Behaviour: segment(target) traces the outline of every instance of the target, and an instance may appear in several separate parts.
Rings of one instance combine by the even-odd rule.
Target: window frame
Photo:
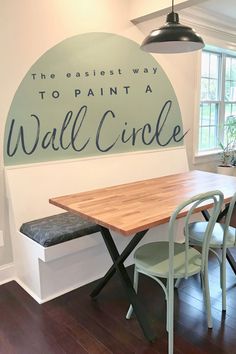
[[[195,141],[195,157],[213,156],[218,154],[222,149],[216,147],[203,150],[199,150],[200,125],[200,111],[201,103],[214,103],[218,104],[218,110],[219,108],[218,117],[218,127],[219,131],[218,140],[222,141],[224,136],[224,132],[225,108],[227,103],[232,104],[236,104],[236,101],[226,101],[225,98],[226,61],[226,57],[231,57],[236,59],[236,53],[232,51],[223,48],[210,46],[206,46],[203,50],[203,52],[214,53],[220,55],[219,70],[218,95],[219,93],[218,100],[201,100],[201,90],[202,68],[202,52],[199,58],[199,66],[198,85],[199,89],[198,96],[198,106],[196,110],[197,123],[195,125],[196,130]]]

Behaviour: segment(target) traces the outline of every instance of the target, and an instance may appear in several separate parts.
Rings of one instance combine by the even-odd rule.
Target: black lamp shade
[[[189,52],[201,49],[204,47],[204,43],[201,37],[190,27],[183,25],[179,23],[179,18],[177,13],[172,12],[167,15],[167,20],[166,24],[158,29],[152,31],[144,40],[140,48],[145,51],[155,53],[178,53]]]

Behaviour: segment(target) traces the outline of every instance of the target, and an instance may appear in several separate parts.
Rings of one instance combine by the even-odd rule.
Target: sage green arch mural
[[[87,33],[69,38],[63,41],[43,54],[30,69],[19,86],[12,102],[6,122],[4,141],[4,155],[5,165],[13,165],[100,155],[152,149],[157,149],[182,145],[184,135],[180,111],[174,90],[165,73],[151,54],[142,51],[136,42],[118,35],[109,33]]]

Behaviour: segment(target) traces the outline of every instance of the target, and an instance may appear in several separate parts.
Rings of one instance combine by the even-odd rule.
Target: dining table
[[[70,212],[75,213],[86,219],[99,225],[104,242],[113,262],[111,267],[107,271],[103,278],[99,279],[90,295],[95,299],[115,273],[117,273],[124,289],[129,304],[132,304],[134,312],[145,337],[150,341],[154,340],[156,336],[150,325],[147,314],[140,300],[133,287],[132,282],[127,272],[124,262],[146,234],[148,230],[162,224],[168,223],[170,217],[179,204],[200,193],[216,190],[222,191],[224,195],[224,203],[225,207],[220,214],[218,220],[220,220],[226,214],[228,205],[233,195],[236,191],[236,177],[223,175],[199,170],[193,170],[191,171],[148,179],[110,186],[92,190],[49,198],[49,202],[54,205]],[[119,252],[111,231],[114,231],[122,237],[129,237],[130,239],[123,251]],[[206,220],[208,219],[208,210],[213,206],[209,203],[199,205],[197,211],[203,214]],[[230,265],[236,269],[236,265],[231,254],[228,255]],[[187,212],[186,208],[179,217],[184,217]]]

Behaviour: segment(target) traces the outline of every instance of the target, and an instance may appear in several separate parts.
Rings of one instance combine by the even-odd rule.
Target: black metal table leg
[[[209,210],[204,210],[203,209],[202,214],[207,222],[208,220],[209,222],[210,216],[210,215],[208,211]]]
[[[130,242],[127,246],[125,250],[125,254],[120,255],[114,242],[109,230],[101,226],[101,231],[104,241],[112,259],[114,264],[110,269],[105,280],[103,279],[102,287],[100,287],[100,291],[101,290],[114,273],[116,271],[117,271],[129,302],[132,304],[135,314],[145,336],[149,341],[153,341],[156,337],[150,327],[147,318],[146,314],[138,299],[138,297],[134,289],[131,281],[124,266],[123,262],[131,252],[134,247],[131,248]],[[137,241],[132,243],[132,246],[136,243],[144,236],[145,232],[138,234]],[[109,272],[109,277],[107,276]]]
[[[225,209],[221,211],[217,219],[217,222],[220,222],[227,213],[229,208],[229,204],[226,204],[225,207]],[[209,210],[204,210],[203,209],[202,214],[207,222],[208,220],[209,222],[210,215],[208,211]]]
[[[127,259],[130,254],[141,240],[147,232],[149,230],[145,230],[143,231],[138,233],[134,236],[126,247],[123,251],[118,257],[116,261],[118,262],[122,262],[122,263]],[[116,271],[115,265],[114,263],[111,267],[93,290],[90,295],[93,298],[97,296],[107,283],[113,275],[114,275]]]
[[[219,222],[225,217],[227,213],[229,208],[229,204],[226,204],[225,207],[226,208],[222,211],[221,212],[218,217],[217,220],[217,222]]]
[[[234,257],[233,257],[231,252],[228,248],[226,251],[226,257],[231,267],[235,274],[236,274],[236,263]]]

